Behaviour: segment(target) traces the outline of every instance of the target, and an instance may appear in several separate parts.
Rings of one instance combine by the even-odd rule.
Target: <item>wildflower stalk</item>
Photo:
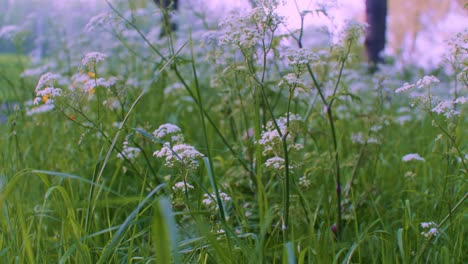
[[[467,191],[464,195],[458,202],[447,214],[436,227],[439,230],[452,216],[462,205],[466,200],[468,197],[468,193]],[[431,241],[434,236],[429,236],[426,241],[425,243],[419,252],[419,254],[414,258],[412,263],[420,263],[418,262],[422,255],[425,251],[429,245]]]
[[[431,118],[437,125],[437,127],[441,130],[443,134],[447,136],[447,137],[450,141],[455,149],[462,162],[461,162],[465,170],[465,174],[467,174],[468,172],[468,168],[466,162],[465,157],[461,151],[456,143],[456,139],[445,129],[444,129],[440,123],[435,117],[432,111],[430,110],[427,111]]]
[[[213,190],[216,196],[216,198],[219,208],[219,212],[222,224],[226,231],[230,229],[226,221],[225,209],[218,190],[217,185],[216,179],[214,171],[212,164],[213,164],[211,152],[208,138],[208,134],[205,122],[205,117],[203,104],[201,95],[196,67],[196,66],[192,39],[190,35],[190,44],[192,60],[192,69],[195,89],[198,100],[198,108],[202,125],[202,129],[204,138],[207,155],[208,163],[209,164],[208,169],[211,176]],[[231,241],[228,232],[226,232],[226,237],[228,245],[228,248],[231,249]],[[229,256],[232,260],[232,253],[229,249]]]
[[[326,112],[329,122],[333,145],[334,150],[335,172],[336,193],[337,197],[337,237],[340,238],[342,231],[342,217],[341,202],[342,196],[341,183],[340,160],[338,150],[337,135],[334,121],[333,112],[333,104],[335,101],[335,97],[338,91],[339,86],[344,68],[345,63],[349,55],[351,48],[352,41],[349,39],[347,49],[345,53],[340,60],[340,67],[339,72],[335,86],[329,102],[325,97],[324,92],[322,86],[318,82],[310,64],[307,65],[307,69],[309,73],[321,99],[326,108]]]

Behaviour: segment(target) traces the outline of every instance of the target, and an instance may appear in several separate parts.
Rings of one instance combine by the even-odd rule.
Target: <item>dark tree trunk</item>
[[[161,27],[160,38],[170,34],[172,32],[177,30],[178,26],[176,23],[171,21],[171,17],[169,13],[169,12],[178,10],[178,0],[153,0],[154,3],[162,10],[163,16],[161,20]]]
[[[366,51],[367,57],[372,65],[370,70],[375,71],[378,63],[383,61],[383,60],[380,54],[385,47],[386,39],[386,28],[387,6],[387,0],[366,0],[366,19],[369,26],[366,31],[365,44]]]

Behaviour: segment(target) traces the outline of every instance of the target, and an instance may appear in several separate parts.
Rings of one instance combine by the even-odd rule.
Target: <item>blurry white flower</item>
[[[280,130],[283,137],[287,132],[286,142],[289,149],[293,149],[298,150],[304,147],[303,146],[294,142],[294,134],[297,132],[298,128],[302,122],[300,116],[290,113],[289,118],[289,129],[287,126],[287,117],[281,117],[276,120],[279,130],[276,127],[273,121],[269,121],[266,125],[260,139],[257,143],[264,147],[263,155],[265,156],[269,154],[277,154],[277,152],[282,152],[282,139],[279,133]]]
[[[465,104],[468,100],[466,97],[459,97],[454,100],[446,100],[441,102],[431,110],[434,112],[438,114],[442,114],[446,117],[448,118],[454,115],[458,115],[461,113],[454,107],[458,104]]]
[[[408,162],[413,160],[420,161],[424,161],[426,160],[419,155],[420,154],[414,153],[410,153],[412,154],[408,154],[402,157],[402,161],[404,162]]]
[[[415,85],[414,84],[404,83],[405,84],[401,87],[395,90],[395,93],[398,93],[405,92],[415,87]]]
[[[423,230],[425,231],[421,232],[421,235],[426,236],[424,237],[429,238],[433,236],[437,236],[439,234],[437,226],[434,222],[422,222],[421,224],[421,228],[425,229]]]
[[[153,133],[154,136],[159,139],[165,141],[169,140],[171,143],[180,142],[178,143],[183,142],[183,136],[181,133],[181,129],[177,126],[173,124],[167,123],[166,124],[160,125]]]
[[[202,204],[203,204],[211,209],[218,209],[218,203],[213,199],[216,199],[216,197],[215,193],[213,193],[210,195],[209,195],[205,193],[203,196]],[[228,203],[232,200],[227,194],[223,192],[219,192],[219,195],[221,200],[224,204]]]
[[[269,158],[269,159],[265,161],[265,166],[268,168],[276,170],[280,170],[284,169],[285,164],[285,160],[283,158],[275,156],[276,157]]]
[[[189,168],[194,170],[198,168],[199,164],[198,160],[204,156],[199,152],[192,146],[184,144],[176,144],[171,149],[169,143],[165,143],[161,150],[155,151],[153,155],[160,158],[165,158],[165,165],[170,168],[173,168],[179,166],[186,166]]]
[[[320,58],[317,53],[316,53],[310,49],[302,48],[288,48],[284,53],[284,57],[288,58],[290,67],[291,66],[300,66],[309,64],[318,61]]]
[[[260,44],[264,37],[279,26],[284,21],[284,17],[277,15],[274,11],[279,4],[274,1],[259,1],[257,7],[249,11],[246,15],[232,16],[219,25],[224,29],[223,34],[220,38],[220,43],[229,43],[245,49],[251,49]]]
[[[306,176],[303,176],[299,178],[299,185],[304,188],[306,188],[310,187],[311,183],[309,179],[308,180]]]
[[[7,25],[0,28],[0,39],[5,39],[10,40],[14,38],[21,30],[20,27],[19,27],[15,25]]]
[[[177,126],[173,124],[167,123],[166,124],[160,125],[153,133],[153,135],[157,138],[161,139],[168,134],[173,134],[182,132],[181,131],[181,129]]]
[[[113,14],[108,12],[103,12],[91,18],[85,26],[85,31],[90,32],[94,30],[99,27],[104,28],[110,23],[113,18]]]
[[[379,140],[377,138],[373,137],[369,137],[365,140],[362,132],[357,132],[359,133],[353,133],[351,136],[351,140],[352,142],[357,144],[361,144],[361,145],[366,143],[369,144],[381,144]]]
[[[297,75],[293,73],[289,73],[282,78],[278,85],[281,86],[285,84],[289,86],[301,86],[301,87],[305,86],[305,84],[303,80],[299,78],[298,77]]]
[[[437,79],[437,78],[431,75],[432,76],[425,76],[421,79],[416,82],[416,87],[420,89],[427,87],[433,84],[441,82]]]
[[[35,114],[43,113],[51,111],[55,106],[52,104],[43,104],[45,105],[40,105],[32,108],[28,110],[27,110],[26,114],[27,116],[31,116]]]
[[[104,61],[107,57],[108,56],[104,54],[99,52],[90,52],[86,54],[82,60],[81,63],[83,66],[87,66],[89,67],[96,64],[98,62]]]
[[[125,158],[130,160],[134,159],[138,156],[141,151],[141,149],[134,147],[130,147],[127,139],[123,143],[123,147],[121,153],[118,153],[117,156],[118,158],[123,159]]]
[[[31,68],[24,70],[22,74],[21,75],[22,77],[39,76],[43,74],[50,68],[50,64],[46,64],[35,68]]]
[[[45,74],[41,76],[35,89],[36,94],[36,98],[34,100],[34,104],[39,104],[41,101],[46,104],[53,104],[54,102],[53,98],[61,95],[62,91],[60,88],[57,88],[53,87],[54,85],[60,77],[60,75],[48,72],[48,73]]]
[[[195,188],[191,185],[185,182],[182,181],[180,182],[175,183],[173,187],[172,186],[172,190],[177,191],[185,192],[187,189],[187,191]]]
[[[413,178],[417,176],[417,174],[411,171],[407,171],[406,173],[405,171],[404,177],[409,178]]]

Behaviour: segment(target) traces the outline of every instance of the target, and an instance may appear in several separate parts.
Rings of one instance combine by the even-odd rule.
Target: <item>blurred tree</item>
[[[448,14],[455,11],[468,13],[468,9],[464,9],[464,5],[466,5],[466,0],[414,0],[410,1],[402,0],[391,0],[389,3],[389,29],[392,33],[392,37],[389,42],[392,47],[396,50],[407,50],[408,54],[412,54],[416,47],[416,41],[420,33],[425,29],[431,28],[446,18]]]
[[[380,55],[381,51],[385,48],[386,38],[386,28],[387,6],[387,0],[366,0],[366,20],[369,25],[366,30],[365,43],[366,52],[367,56],[371,63],[371,72],[375,71],[377,68],[377,63],[384,62]]]

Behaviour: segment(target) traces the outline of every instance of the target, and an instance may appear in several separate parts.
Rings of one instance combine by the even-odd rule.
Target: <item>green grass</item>
[[[23,80],[19,76],[24,69],[29,59],[25,56],[17,56],[13,54],[0,54],[0,97],[2,102],[11,101],[19,101],[25,100],[26,96],[31,94],[31,90],[26,88]]]
[[[451,119],[435,116],[441,125],[436,127],[431,116],[416,108],[410,113],[411,121],[401,124],[399,109],[411,103],[405,95],[391,93],[393,102],[382,100],[378,77],[365,75],[360,67],[362,58],[349,62],[346,49],[330,49],[332,56],[321,58],[322,66],[312,63],[311,71],[283,65],[278,58],[265,64],[248,56],[216,62],[199,57],[195,40],[176,47],[154,46],[164,57],[151,53],[154,62],[142,61],[131,53],[119,56],[110,53],[106,61],[90,68],[100,77],[119,76],[119,82],[109,88],[98,86],[90,93],[67,92],[66,85],[57,85],[65,90],[62,97],[55,98],[54,111],[28,116],[24,107],[10,115],[7,123],[0,125],[0,263],[168,263],[172,260],[176,263],[466,263],[466,168],[455,149],[467,153],[466,106],[460,108],[460,117]],[[174,167],[166,166],[164,159],[152,156],[165,141],[151,134],[163,123],[173,123],[181,128],[185,143],[193,146],[205,155],[196,170],[180,164]],[[20,102],[33,99],[36,79],[19,77],[23,67],[11,56],[0,56],[4,80],[1,98]],[[277,120],[288,111],[301,115],[301,122],[290,122],[272,151],[285,159],[292,168],[270,169],[263,163],[273,155],[263,156],[264,146],[257,144],[273,115]],[[278,82],[287,72],[299,72],[317,100],[291,98],[287,88],[278,87]],[[141,151],[137,158],[123,160],[116,157],[125,142]],[[421,222],[440,223],[438,236],[428,239],[422,235]],[[335,96],[326,98],[332,112],[328,116],[318,91],[332,91],[335,83],[339,88]],[[380,143],[357,144],[350,139],[358,132],[377,139]],[[195,187],[187,193],[171,189],[180,180]],[[403,162],[402,157],[409,153],[419,153],[426,161]],[[398,75],[389,73],[384,86],[401,85]],[[336,196],[337,163],[341,182],[341,203]],[[119,100],[120,108],[104,107],[103,100]],[[342,219],[338,234],[331,230],[338,220],[337,203]],[[138,79],[141,83],[135,87],[125,83],[128,78]],[[147,52],[152,52],[146,43],[132,43]],[[289,144],[302,143],[303,149],[293,150]],[[355,85],[372,87],[350,92]],[[168,87],[175,84],[181,88],[168,92]],[[204,204],[205,199],[213,199],[210,207]],[[231,200],[223,201],[223,193],[228,194]],[[347,70],[339,75],[340,64]],[[76,68],[74,74],[87,69]],[[438,141],[434,138],[446,132]],[[156,76],[149,69],[157,69]],[[118,128],[113,122],[122,122]]]

